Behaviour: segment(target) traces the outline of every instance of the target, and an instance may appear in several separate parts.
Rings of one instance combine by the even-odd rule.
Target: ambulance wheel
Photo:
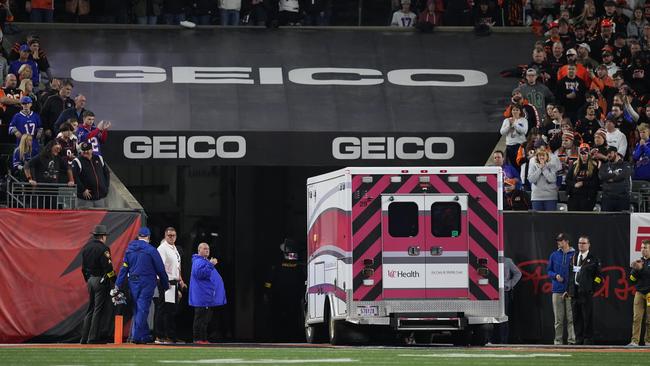
[[[329,343],[332,345],[341,345],[345,344],[345,325],[342,321],[338,320],[334,320],[329,311],[327,311],[327,319],[329,339]]]
[[[307,324],[305,320],[305,338],[307,343],[321,343],[325,341],[325,324]]]
[[[466,328],[458,331],[453,334],[452,335],[452,343],[456,346],[460,346],[465,347],[471,344],[471,341],[472,333],[470,329]]]
[[[471,345],[476,346],[483,346],[487,343],[492,332],[492,324],[483,324],[479,325],[472,326],[472,334]]]

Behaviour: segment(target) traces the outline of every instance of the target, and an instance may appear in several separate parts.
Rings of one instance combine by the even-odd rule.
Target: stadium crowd
[[[495,152],[494,163],[505,167],[506,181],[506,202],[514,209],[528,207],[526,191],[531,191],[532,208],[538,210],[557,210],[558,192],[566,192],[568,199],[568,210],[593,211],[601,191],[600,207],[604,211],[630,210],[631,180],[641,181],[650,179],[650,68],[650,23],[645,19],[650,12],[648,7],[629,8],[628,2],[603,1],[586,1],[581,9],[564,7],[558,18],[550,23],[543,39],[537,42],[531,51],[531,62],[506,71],[502,75],[520,78],[519,85],[511,92],[510,105],[506,107],[500,131],[506,138],[506,150]]]
[[[102,157],[101,146],[106,142],[111,122],[101,121],[95,124],[95,114],[85,108],[86,96],[79,94],[71,98],[74,86],[70,80],[62,80],[52,77],[50,65],[46,52],[41,48],[40,37],[32,32],[23,40],[14,44],[8,53],[3,47],[0,51],[0,64],[5,66],[0,74],[3,87],[0,91],[0,124],[9,134],[2,137],[16,143],[11,162],[11,174],[19,180],[29,182],[33,187],[42,184],[66,184],[77,187],[78,207],[105,207],[104,199],[107,195],[110,182],[108,168]]]

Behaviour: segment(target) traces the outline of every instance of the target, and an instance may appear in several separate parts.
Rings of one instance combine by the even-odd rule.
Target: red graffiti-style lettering
[[[608,266],[601,269],[603,282],[594,293],[594,297],[598,297],[609,298],[612,292],[619,301],[625,301],[636,292],[633,286],[628,282],[627,273],[624,267],[618,266]],[[548,264],[548,260],[544,259],[537,259],[520,262],[518,266],[522,274],[521,283],[530,282],[532,289],[533,295],[546,294],[552,293],[552,284],[551,280],[546,272],[546,268]]]

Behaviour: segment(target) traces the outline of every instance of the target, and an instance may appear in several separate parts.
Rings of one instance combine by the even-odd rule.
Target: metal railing
[[[10,208],[24,208],[47,209],[68,210],[77,208],[77,191],[76,186],[69,186],[65,184],[39,183],[34,186],[26,182],[19,181],[11,175],[7,175],[7,206]]]

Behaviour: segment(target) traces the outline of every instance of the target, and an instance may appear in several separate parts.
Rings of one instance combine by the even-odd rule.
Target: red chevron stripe
[[[378,199],[381,194],[386,188],[390,184],[390,180],[388,176],[382,176],[379,180],[367,193],[367,197],[372,197],[372,201]],[[368,208],[371,201],[361,200],[357,204],[352,207],[352,221],[356,220],[359,215]],[[363,203],[368,205],[363,208],[361,205]],[[353,177],[361,179],[360,175]]]
[[[483,197],[484,199],[477,200],[480,205],[491,215],[496,219],[497,208],[496,204],[492,201],[491,197],[485,197],[482,191],[477,187],[474,184],[468,177],[462,174],[459,178],[459,183],[468,193],[474,197]]]

